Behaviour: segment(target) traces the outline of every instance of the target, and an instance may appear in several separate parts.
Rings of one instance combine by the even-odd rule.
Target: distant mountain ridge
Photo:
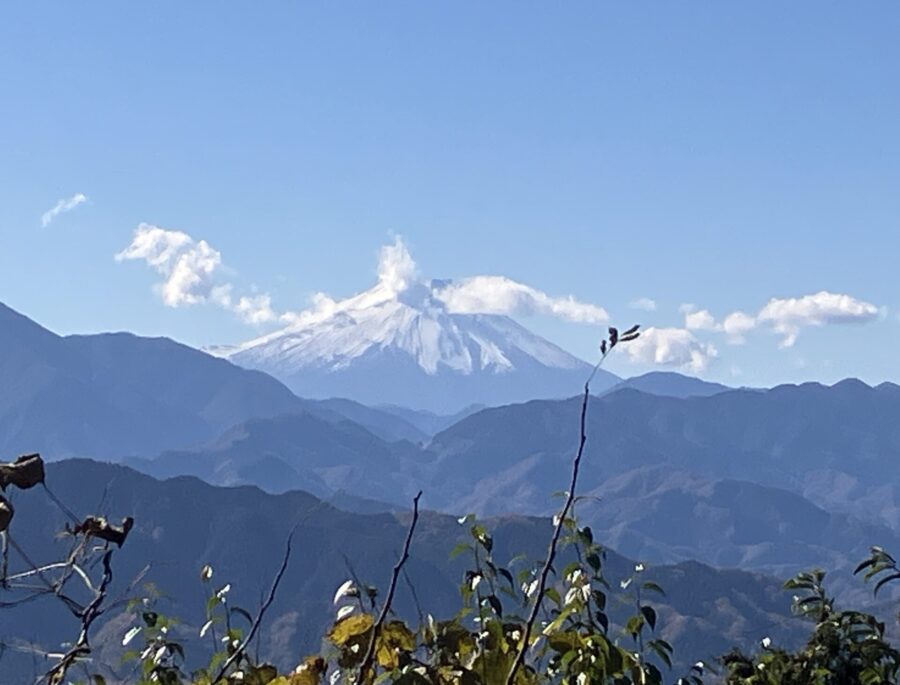
[[[264,373],[249,371],[172,341],[117,334],[61,337],[3,306],[0,315],[0,448],[8,455],[40,449],[50,458],[84,455],[128,462],[155,476],[191,474],[220,485],[256,484],[272,492],[303,489],[330,501],[344,500],[363,511],[388,511],[408,506],[409,496],[421,487],[432,494],[432,506],[450,512],[549,514],[556,507],[546,494],[565,487],[577,429],[579,399],[539,400],[448,415],[393,406],[370,407],[348,399],[304,400]],[[584,517],[619,547],[661,562],[691,558],[780,572],[792,563],[847,564],[864,544],[891,539],[900,526],[900,387],[886,382],[874,388],[850,379],[828,388],[814,383],[763,390],[732,389],[675,374],[654,373],[628,380],[592,399],[589,412],[589,438],[580,491],[600,497],[603,505],[584,504]],[[649,521],[681,520],[690,514],[692,536],[677,544],[649,535]],[[757,517],[743,506],[747,500],[770,502],[774,518]],[[805,522],[815,519],[830,534],[818,541]],[[651,473],[660,482],[648,491]]]
[[[153,476],[163,478],[190,474],[217,485],[256,485],[274,493],[303,490],[327,499],[340,491],[363,497],[374,497],[393,504],[406,504],[412,495],[422,454],[419,448],[407,441],[385,441],[352,421],[330,421],[307,411],[270,418],[253,419],[231,428],[218,438],[198,449],[167,451],[151,461],[133,461],[129,464]]]
[[[311,400],[299,398],[280,382],[264,373],[243,368],[167,338],[146,338],[127,333],[59,336],[7,306],[0,305],[0,441],[0,450],[8,454],[39,450],[51,459],[75,456],[101,457],[113,460],[155,456],[162,451],[204,444],[218,437],[224,431],[249,419],[281,416],[305,412],[332,423],[354,421],[385,441],[423,442],[431,437],[402,416],[401,410],[387,411],[344,399]]]
[[[272,416],[297,410],[302,402],[280,383],[260,372],[248,371],[165,338],[142,338],[125,333],[61,337],[0,303],[0,443],[0,451],[7,454],[25,451],[41,451],[49,457],[94,456],[118,459],[130,455],[152,455],[167,447],[199,443],[210,439],[229,426],[253,416]]]
[[[639,467],[661,464],[710,477],[742,480],[794,490],[827,508],[879,520],[897,529],[900,522],[900,387],[888,383],[872,388],[857,380],[846,380],[829,387],[814,383],[781,386],[768,390],[732,390],[707,397],[676,398],[655,396],[627,388],[593,399],[589,413],[588,452],[582,483],[587,490],[601,485],[609,478]],[[502,493],[521,510],[543,511],[542,490],[529,487],[536,482],[552,488],[565,488],[564,466],[570,460],[577,428],[578,398],[562,401],[537,401],[484,410],[461,421],[434,437],[429,449],[437,463],[435,478],[447,492],[489,476],[496,479],[497,495]]]
[[[656,563],[692,559],[786,575],[814,565],[841,570],[857,562],[871,543],[900,547],[900,527],[897,523],[900,476],[893,468],[900,444],[893,417],[900,408],[896,386],[871,387],[847,381],[829,388],[815,385],[782,387],[771,391],[731,390],[709,397],[676,398],[650,395],[628,387],[593,399],[589,408],[588,441],[578,488],[585,498],[578,513],[605,541]],[[384,503],[366,505],[365,511],[405,507],[413,493],[423,488],[435,508],[450,513],[551,515],[559,504],[547,494],[566,487],[578,429],[579,398],[563,401],[538,401],[487,409],[468,416],[432,438],[426,446],[385,441],[351,422],[331,423],[310,415],[254,420],[205,447],[166,454],[135,466],[158,477],[189,473],[221,485],[253,483],[275,492],[302,487],[334,502],[339,495]],[[869,433],[869,446],[854,438]]]
[[[624,379],[605,392],[612,392],[628,388],[655,395],[681,398],[694,397],[707,397],[734,389],[722,384],[705,381],[701,379],[672,372],[663,372],[658,371]]]

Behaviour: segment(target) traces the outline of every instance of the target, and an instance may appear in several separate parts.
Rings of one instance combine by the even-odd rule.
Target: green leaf
[[[645,605],[641,606],[640,610],[651,630],[655,630],[657,616],[655,610],[651,606]]]
[[[878,591],[886,584],[896,580],[900,580],[900,572],[897,572],[883,578],[877,583],[875,587],[874,594],[877,596]]]
[[[650,591],[655,592],[665,597],[665,593],[662,587],[656,583],[652,581],[647,581],[642,584],[642,589]]]
[[[468,543],[461,542],[454,547],[451,551],[449,557],[452,560],[464,553],[474,551],[473,546]]]

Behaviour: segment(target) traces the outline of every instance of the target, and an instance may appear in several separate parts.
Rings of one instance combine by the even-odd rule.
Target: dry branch
[[[296,526],[288,535],[285,547],[285,551],[281,565],[274,579],[267,597],[252,624],[249,632],[241,643],[223,664],[213,682],[219,682],[228,670],[239,661],[254,638],[260,626],[266,612],[274,601],[277,590],[288,567],[291,554],[292,539],[296,530]]]
[[[619,336],[618,329],[609,328],[609,339],[601,343],[601,356],[584,385],[580,418],[580,436],[576,455],[573,461],[570,485],[563,508],[558,515],[545,560],[540,573],[534,603],[527,619],[516,655],[506,680],[506,685],[514,685],[519,668],[523,665],[537,618],[542,606],[548,579],[555,559],[560,538],[570,512],[576,498],[576,488],[585,445],[587,440],[586,427],[587,411],[590,395],[590,383],[610,352],[618,343],[631,341],[638,337],[638,326],[634,326]]]
[[[104,613],[103,604],[107,596],[108,587],[112,580],[112,574],[111,563],[112,551],[106,551],[102,557],[103,569],[103,576],[94,598],[81,614],[81,629],[76,643],[45,676],[49,685],[59,685],[65,681],[67,672],[80,658],[89,654],[91,650],[89,640],[90,629],[95,620]]]
[[[371,635],[367,649],[355,682],[358,685],[362,685],[365,679],[365,675],[371,666],[374,658],[378,638],[389,613],[400,575],[409,556],[410,546],[419,516],[419,501],[423,492],[419,491],[413,501],[413,516],[407,534],[401,556],[393,568],[391,580],[386,598],[378,618],[372,629]]]

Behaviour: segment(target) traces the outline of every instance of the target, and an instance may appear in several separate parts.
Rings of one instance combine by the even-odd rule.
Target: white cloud
[[[212,304],[233,312],[246,323],[260,325],[277,320],[279,316],[273,309],[270,295],[266,293],[233,297],[234,286],[226,280],[221,253],[204,240],[197,240],[183,231],[165,229],[151,224],[143,223],[136,229],[131,244],[115,256],[116,261],[142,261],[155,270],[163,279],[154,286],[165,305],[173,308],[202,304]]]
[[[255,325],[259,325],[271,322],[277,320],[279,316],[273,309],[270,295],[266,294],[262,294],[254,296],[242,296],[234,307],[234,311],[240,316],[243,321]]]
[[[303,311],[280,314],[280,319],[290,325],[303,325],[330,317],[341,312],[361,309],[391,300],[399,300],[418,305],[427,302],[427,306],[442,308],[451,313],[474,313],[525,316],[541,314],[575,322],[597,324],[608,320],[608,313],[600,306],[580,301],[571,296],[555,297],[533,287],[502,276],[482,275],[455,281],[421,279],[415,262],[401,237],[395,237],[393,244],[381,248],[377,272],[379,280],[374,287],[351,297],[337,301],[322,293],[314,296],[313,306]]]
[[[579,301],[572,297],[553,297],[542,291],[502,276],[477,276],[448,284],[435,291],[435,297],[446,304],[448,311],[455,313],[480,313],[528,316],[536,314],[548,315],[574,322],[595,324],[607,321],[609,317],[605,309],[596,305]]]
[[[394,293],[404,292],[416,280],[417,268],[415,262],[401,237],[396,236],[393,245],[386,245],[381,248],[378,269],[378,275],[379,283],[386,289]]]
[[[757,322],[772,326],[776,332],[785,335],[780,346],[789,347],[794,344],[801,328],[811,326],[822,326],[830,324],[860,323],[872,320],[879,316],[879,308],[874,305],[854,298],[848,295],[822,291],[818,293],[797,298],[778,299],[774,298],[758,313]]]
[[[657,304],[652,298],[642,297],[631,301],[628,305],[630,309],[652,312],[657,310]]]
[[[700,342],[689,330],[676,328],[651,328],[642,331],[641,336],[624,347],[632,362],[650,365],[660,365],[686,369],[696,372],[703,372],[718,355],[717,349],[711,344]]]
[[[171,308],[213,301],[224,306],[230,306],[230,286],[219,282],[217,277],[222,265],[221,254],[204,240],[196,241],[184,232],[164,229],[150,224],[142,223],[136,230],[131,244],[115,256],[116,261],[143,260],[163,277],[163,281],[157,286],[164,303]]]
[[[293,326],[327,318],[341,311],[374,305],[387,301],[424,298],[452,313],[478,313],[523,316],[542,314],[570,321],[595,324],[608,321],[608,314],[602,307],[577,300],[572,296],[554,297],[540,290],[502,276],[477,276],[459,281],[424,281],[419,278],[416,264],[402,238],[396,237],[394,243],[381,247],[377,272],[378,280],[375,287],[339,302],[322,293],[315,294],[311,308],[298,312],[278,312],[273,307],[271,297],[265,293],[232,298],[233,285],[224,280],[221,254],[204,240],[196,240],[186,233],[143,223],[137,229],[130,245],[116,256],[116,261],[141,260],[158,272],[163,280],[156,286],[165,304],[172,307],[205,303],[212,303],[233,311],[245,322],[258,325],[279,321]]]
[[[701,330],[712,331],[719,330],[720,326],[716,322],[714,316],[706,309],[694,311],[685,311],[685,328],[689,330]]]
[[[755,328],[757,324],[756,318],[741,311],[735,311],[726,316],[722,324],[722,329],[725,333],[730,344],[743,344],[746,339],[746,334]]]
[[[755,316],[742,311],[730,312],[720,324],[708,310],[700,310],[693,304],[681,305],[680,310],[685,316],[685,328],[689,330],[719,331],[725,333],[730,344],[743,344],[749,332],[758,328],[767,327],[782,335],[781,347],[793,347],[802,328],[835,324],[861,323],[885,316],[885,310],[845,294],[838,294],[823,291],[797,298],[772,298]]]
[[[330,317],[337,311],[339,303],[325,293],[319,292],[313,295],[311,299],[313,307],[299,312],[285,312],[279,315],[279,320],[289,325],[303,325],[315,320],[319,320]]]
[[[58,215],[72,210],[81,204],[87,201],[88,198],[82,193],[77,193],[71,197],[60,199],[51,209],[43,213],[41,219],[41,224],[45,229]]]

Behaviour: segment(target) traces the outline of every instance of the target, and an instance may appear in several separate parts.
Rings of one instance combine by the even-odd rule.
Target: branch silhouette
[[[419,501],[423,491],[419,491],[413,501],[413,516],[407,534],[401,556],[393,568],[391,581],[387,595],[378,618],[372,629],[372,632],[366,652],[356,679],[356,685],[361,685],[365,681],[365,676],[372,664],[374,657],[377,641],[390,610],[393,599],[401,572],[409,556],[410,546],[419,516]]]
[[[527,619],[516,655],[506,680],[506,685],[513,685],[519,670],[522,668],[532,635],[546,592],[549,575],[556,557],[559,541],[568,516],[576,497],[575,493],[585,446],[587,441],[586,428],[587,410],[590,397],[590,383],[607,357],[620,342],[627,342],[638,337],[638,326],[633,326],[620,336],[616,328],[609,328],[609,338],[601,343],[601,358],[594,367],[584,385],[580,417],[580,436],[576,455],[573,461],[570,485],[564,505],[558,516],[548,548],[548,552],[540,573],[534,603]]]

